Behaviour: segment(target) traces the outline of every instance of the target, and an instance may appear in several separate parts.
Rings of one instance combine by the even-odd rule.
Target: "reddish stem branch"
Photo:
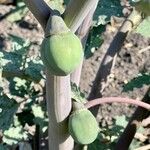
[[[127,98],[115,97],[107,97],[105,98],[100,98],[90,101],[85,104],[85,107],[88,108],[94,107],[94,106],[103,104],[108,103],[115,103],[113,102],[122,103],[126,103],[136,105],[144,108],[148,110],[150,110],[150,105],[144,102],[132,99]]]

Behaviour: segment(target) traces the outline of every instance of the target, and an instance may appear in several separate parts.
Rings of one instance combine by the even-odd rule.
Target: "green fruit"
[[[43,40],[41,47],[41,55],[43,62],[46,66],[49,72],[54,75],[61,76],[65,76],[72,72],[80,63],[83,57],[83,53],[82,46],[80,41],[76,35],[69,31],[70,32],[60,34],[56,34],[48,37]]]
[[[88,110],[84,108],[85,109],[80,109],[73,112],[74,113],[70,115],[69,120],[69,132],[71,136],[72,136],[75,141],[76,142],[80,144],[89,144],[91,143],[97,138],[99,130],[98,124],[95,118],[92,113]]]
[[[55,10],[54,12],[52,12],[48,20],[48,22],[45,29],[45,38],[42,43],[41,48],[41,57],[46,67],[49,72],[50,73],[57,76],[65,76],[69,74],[75,70],[75,69],[80,63],[83,57],[83,51],[81,42],[77,36],[73,33],[70,30],[66,25],[64,21],[61,17],[60,14],[56,14]]]
[[[150,16],[150,0],[140,0],[139,2],[135,3],[135,9],[139,11],[144,13],[146,16]]]

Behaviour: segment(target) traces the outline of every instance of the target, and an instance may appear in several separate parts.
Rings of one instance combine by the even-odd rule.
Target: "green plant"
[[[69,74],[74,71],[74,70],[80,63],[83,57],[83,54],[82,45],[80,41],[76,35],[70,31],[68,27],[65,24],[61,17],[57,15],[53,15],[49,20],[47,24],[46,31],[46,37],[43,41],[41,47],[41,56],[44,63],[50,73],[54,75],[60,76],[64,76]]]
[[[101,98],[95,99],[90,102],[87,101],[83,93],[80,92],[79,87],[79,81],[75,79],[80,77],[81,69],[83,58],[83,52],[81,47],[85,47],[87,36],[90,30],[91,38],[88,38],[85,53],[85,57],[88,58],[91,54],[91,48],[99,47],[101,43],[101,37],[96,34],[99,33],[104,29],[104,25],[110,22],[111,16],[119,13],[119,16],[122,16],[122,7],[118,1],[109,0],[110,2],[94,0],[71,0],[68,5],[66,2],[66,9],[62,6],[65,11],[61,10],[61,14],[56,20],[54,13],[58,7],[52,7],[50,2],[49,6],[41,0],[24,0],[28,7],[40,23],[45,33],[45,38],[41,47],[41,54],[46,70],[46,94],[44,85],[41,88],[41,83],[45,80],[44,68],[42,62],[39,57],[33,58],[29,55],[28,50],[32,44],[14,35],[10,35],[10,38],[13,42],[14,48],[12,52],[1,51],[0,56],[1,63],[0,66],[1,75],[10,82],[9,87],[11,95],[4,93],[5,89],[3,85],[3,81],[1,81],[0,114],[0,129],[3,131],[2,144],[0,144],[0,148],[7,149],[7,145],[12,145],[24,140],[28,141],[36,134],[29,131],[26,127],[26,125],[33,126],[36,133],[45,133],[48,127],[49,133],[49,149],[56,150],[70,150],[74,149],[74,139],[77,143],[84,144],[88,144],[88,150],[109,149],[114,148],[116,143],[126,124],[126,120],[121,118],[118,122],[116,121],[111,129],[101,128],[99,129],[95,118],[89,110],[92,107],[101,104],[117,102],[134,104],[139,106],[147,112],[150,110],[150,105],[142,102],[127,98],[111,97]],[[139,31],[144,35],[150,35],[147,29],[145,33],[141,28],[144,26],[141,21],[147,21],[147,25],[149,24],[149,20],[143,17],[140,12],[133,10],[132,12],[122,25],[118,33],[115,37],[102,62],[103,69],[101,71],[100,77],[105,81],[109,74],[112,67],[111,63],[114,59],[115,54],[119,51],[127,35],[133,28],[135,32]],[[135,87],[140,87],[144,84],[149,84],[149,75],[143,73],[142,77],[138,77],[126,85],[126,90],[131,90]],[[76,101],[83,104],[85,109],[75,110],[71,115],[72,105]],[[125,143],[127,148],[128,148],[133,138],[125,138],[125,142],[123,144],[119,145],[119,149]],[[47,108],[48,114],[40,98],[46,95]],[[93,28],[91,25],[92,17],[97,6],[97,9],[95,14]],[[57,4],[62,4],[62,1],[56,1]],[[76,82],[72,84],[72,96],[71,93],[71,82]],[[19,110],[23,104],[24,105],[23,109]],[[117,124],[121,120],[123,124]],[[73,33],[77,33],[79,38]],[[37,88],[37,84],[42,90]],[[83,131],[79,132],[79,127]],[[120,32],[122,36],[120,38]],[[82,46],[80,41],[82,41]]]
[[[74,109],[72,113],[69,117],[69,121],[68,125],[69,129],[69,132],[75,141],[76,142],[80,144],[89,144],[91,143],[97,138],[99,130],[98,124],[95,117],[92,114],[92,113],[79,103],[74,103]],[[82,107],[84,108],[79,108]]]

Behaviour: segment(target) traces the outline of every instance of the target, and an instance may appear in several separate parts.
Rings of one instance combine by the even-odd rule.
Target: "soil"
[[[101,93],[103,98],[104,97],[116,96],[123,97],[127,97],[140,100],[141,99],[142,99],[147,90],[148,86],[143,86],[143,87],[126,93],[122,92],[123,88],[123,85],[138,75],[141,71],[150,72],[150,52],[149,50],[144,52],[140,54],[139,51],[144,48],[150,45],[150,39],[142,37],[141,35],[133,33],[132,33],[128,35],[128,36],[116,59],[115,65],[113,68],[111,75],[111,79],[110,79],[108,84]],[[81,88],[86,94],[88,96],[91,90],[92,85],[101,62],[108,48],[110,43],[112,42],[113,38],[116,33],[117,29],[112,29],[113,27],[107,24],[107,28],[103,36],[105,40],[101,47],[96,51],[92,57],[84,61],[82,73],[81,78]],[[114,104],[108,105],[108,104],[100,107],[100,120],[103,119],[103,121],[104,125],[106,122],[111,124],[113,117],[117,116],[118,114],[121,115],[125,114],[129,118],[135,109],[135,107],[127,105],[118,104]],[[97,95],[94,96],[97,97]]]
[[[148,50],[142,53],[139,53],[140,50],[150,45],[150,39],[142,37],[141,35],[133,33],[128,35],[128,36],[116,59],[116,63],[112,71],[111,78],[107,87],[103,90],[102,95],[103,97],[116,96],[124,97],[128,97],[136,99],[142,99],[147,90],[148,86],[145,85],[144,87],[138,89],[134,89],[133,91],[126,93],[122,92],[123,86],[126,82],[133,78],[137,76],[140,71],[150,72],[150,51]],[[10,44],[8,40],[7,41],[8,34],[13,34],[29,40],[34,43],[31,49],[31,54],[39,55],[39,45],[41,44],[43,37],[43,32],[40,26],[30,12],[26,16],[23,20],[16,23],[11,23],[7,20],[2,18],[2,16],[9,12],[14,6],[10,6],[0,5],[0,48],[6,49],[10,49]],[[93,56],[85,60],[83,66],[80,85],[81,89],[86,95],[87,98],[89,94],[98,69],[103,57],[107,50],[117,30],[118,29],[110,25],[107,25],[106,31],[102,35],[104,42],[101,47],[94,52]],[[99,120],[102,126],[105,126],[106,124],[110,125],[112,124],[112,120],[115,116],[120,115],[125,115],[129,117],[131,116],[135,109],[135,107],[124,104],[115,104],[108,105],[104,105],[100,107],[99,116]]]

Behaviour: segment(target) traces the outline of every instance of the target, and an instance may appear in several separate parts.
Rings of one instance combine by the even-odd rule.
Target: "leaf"
[[[46,0],[46,1],[51,8],[57,10],[62,14],[64,12],[64,8],[63,3],[65,1],[61,0]]]
[[[35,104],[32,106],[32,110],[35,117],[40,117],[38,118],[44,119],[45,118],[44,113],[41,107],[41,106]]]
[[[115,125],[117,125],[123,127],[123,128],[127,125],[128,121],[127,121],[125,116],[118,116],[115,118],[116,122],[115,120]]]
[[[70,0],[64,0],[64,3],[67,4],[68,4]]]
[[[92,143],[88,145],[88,150],[110,150],[114,149],[114,144],[116,143],[112,142],[104,142],[103,144],[102,139],[102,138],[100,134],[99,135],[96,140]]]
[[[72,100],[73,99],[78,102],[85,103],[88,101],[86,100],[85,97],[84,93],[81,92],[79,87],[76,87],[78,86],[74,83],[71,83],[71,88],[72,94],[71,92],[72,96]]]
[[[13,35],[9,35],[9,39],[10,39],[12,43],[12,47],[11,51],[9,50],[11,52],[2,51],[3,57],[3,62],[8,62],[4,64],[6,65],[2,65],[4,66],[3,69],[7,71],[17,71],[17,70],[19,71],[23,64],[23,61],[25,61],[28,50],[31,45],[31,43],[27,40],[25,40],[17,36]]]
[[[38,56],[33,56],[28,57],[28,53],[29,49],[32,44],[28,41],[30,40],[25,40],[17,36],[13,35],[9,35],[9,39],[11,40],[12,44],[12,48],[11,52],[8,52],[4,51],[0,53],[0,60],[2,60],[0,66],[2,66],[4,71],[9,72],[20,72],[20,70],[24,70],[21,72],[24,73],[23,76],[26,76],[26,79],[34,80],[35,81],[39,82],[39,81],[42,77],[41,72],[43,68],[43,66],[42,62]]]
[[[16,127],[12,127],[7,130],[4,131],[3,136],[3,142],[9,145],[16,144],[19,142],[17,141],[26,140],[28,136],[27,137],[26,131],[25,133],[22,127],[23,126],[18,126]]]
[[[28,9],[24,4],[23,6],[19,6],[14,9],[7,15],[6,19],[11,22],[14,22],[19,21],[25,16],[28,11]]]
[[[145,85],[149,85],[150,83],[150,74],[145,74],[147,73],[143,74],[140,74],[136,77],[130,81],[126,84],[124,86],[123,90],[124,92],[131,91],[135,88],[140,88],[144,85],[147,84]]]
[[[101,37],[102,32],[105,30],[105,26],[99,25],[100,26],[95,26],[90,30],[86,45],[85,50],[85,58],[87,59],[92,56],[96,48],[98,48],[102,45],[103,41],[103,39]]]
[[[48,124],[48,118],[40,105],[36,104],[35,103],[32,107],[32,111],[35,118],[34,119],[35,124],[39,125],[41,130],[44,132],[45,132],[46,128],[47,130]]]
[[[141,146],[141,142],[137,141],[139,140],[134,139],[133,140],[130,145],[129,150],[133,150],[139,148]]]
[[[25,55],[28,51],[28,50],[32,44],[30,43],[28,39],[26,40],[22,38],[12,34],[9,34],[9,39],[11,40],[12,44],[12,51],[17,53],[18,54],[19,53],[21,55]]]
[[[144,19],[133,32],[141,34],[143,36],[148,38],[149,36],[150,38],[150,25],[149,27],[150,23],[150,17],[148,17]]]
[[[4,130],[8,129],[13,122],[13,119],[14,115],[16,112],[18,108],[18,104],[12,99],[10,99],[5,95],[1,95],[0,98],[0,130]]]
[[[29,75],[29,76],[33,78],[31,79],[35,79],[33,80],[38,82],[42,79],[42,75],[41,72],[43,69],[43,64],[41,60],[42,59],[37,58],[39,57],[35,58],[29,57],[31,58],[28,58],[26,59],[27,63],[27,68],[25,70],[25,74]]]
[[[4,58],[4,53],[2,52],[0,52],[0,68],[2,72],[3,66],[5,66],[8,62],[9,64],[9,61],[5,59]]]
[[[27,124],[30,126],[34,125],[33,119],[34,121],[34,116],[31,110],[23,110],[23,112],[19,113],[16,114],[16,115],[18,118],[19,123],[24,127],[26,123]]]
[[[11,93],[11,95],[14,95],[24,98],[25,94],[29,94],[31,82],[27,81],[27,80],[16,77],[12,78],[14,79],[9,79],[10,85],[9,84],[9,89]]]
[[[100,0],[97,7],[94,17],[94,21],[96,25],[103,25],[107,24],[110,20],[110,17],[113,16],[123,16],[122,9],[123,8],[120,4],[120,1],[118,0]]]

